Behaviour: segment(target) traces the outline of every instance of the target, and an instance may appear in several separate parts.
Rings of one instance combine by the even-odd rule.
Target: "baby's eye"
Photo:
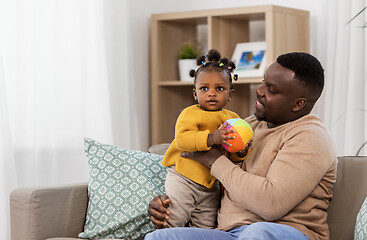
[[[200,90],[205,91],[209,90],[208,89],[207,87],[201,87]]]
[[[224,89],[224,87],[217,87],[217,91],[223,91]]]

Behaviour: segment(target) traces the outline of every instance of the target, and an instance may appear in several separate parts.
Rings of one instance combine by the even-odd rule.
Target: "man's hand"
[[[169,226],[166,222],[169,218],[170,211],[167,209],[171,201],[168,197],[167,195],[159,195],[155,197],[154,198],[149,204],[148,211],[149,216],[150,214],[150,219],[154,227],[157,229],[167,228]]]
[[[249,152],[250,148],[252,144],[252,138],[247,144],[244,150],[242,150],[236,153],[238,157],[242,158],[246,156]]]
[[[191,152],[184,152],[179,155],[186,158],[188,158],[193,159],[202,164],[210,168],[215,161],[222,155],[222,147],[218,145],[214,145],[209,151]]]

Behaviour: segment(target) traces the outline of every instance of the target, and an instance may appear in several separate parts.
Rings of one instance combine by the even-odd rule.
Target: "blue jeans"
[[[144,240],[309,240],[309,238],[301,232],[294,228],[287,225],[265,222],[258,222],[250,225],[245,225],[232,229],[228,231],[222,231],[214,229],[192,228],[168,228],[155,231],[146,235]]]

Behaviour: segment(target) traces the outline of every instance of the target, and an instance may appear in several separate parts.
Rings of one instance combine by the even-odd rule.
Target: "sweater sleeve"
[[[249,210],[268,221],[273,221],[281,218],[310,195],[330,168],[335,163],[336,157],[330,140],[323,134],[318,134],[316,131],[305,129],[300,132],[294,132],[285,137],[285,139],[271,163],[265,177],[249,173],[233,163],[224,156],[219,157],[212,166],[211,170],[211,174],[221,182],[226,190],[228,197],[245,209]]]
[[[177,120],[175,130],[175,137],[176,145],[180,150],[189,152],[198,151],[206,151],[210,149],[207,145],[207,141],[210,130],[199,131],[199,127],[201,119],[200,116],[193,114],[192,110],[186,108],[180,115]]]

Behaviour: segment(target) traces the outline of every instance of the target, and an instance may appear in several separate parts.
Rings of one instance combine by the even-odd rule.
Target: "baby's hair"
[[[203,71],[206,72],[214,71],[227,73],[230,84],[230,89],[233,89],[232,79],[237,80],[239,75],[235,74],[231,74],[236,67],[235,63],[231,61],[226,58],[221,58],[221,54],[215,49],[211,49],[206,56],[201,56],[196,59],[197,62],[196,62],[199,67],[196,71],[193,69],[189,72],[190,76],[195,78],[194,79],[194,83],[196,84],[196,80],[199,73]]]

